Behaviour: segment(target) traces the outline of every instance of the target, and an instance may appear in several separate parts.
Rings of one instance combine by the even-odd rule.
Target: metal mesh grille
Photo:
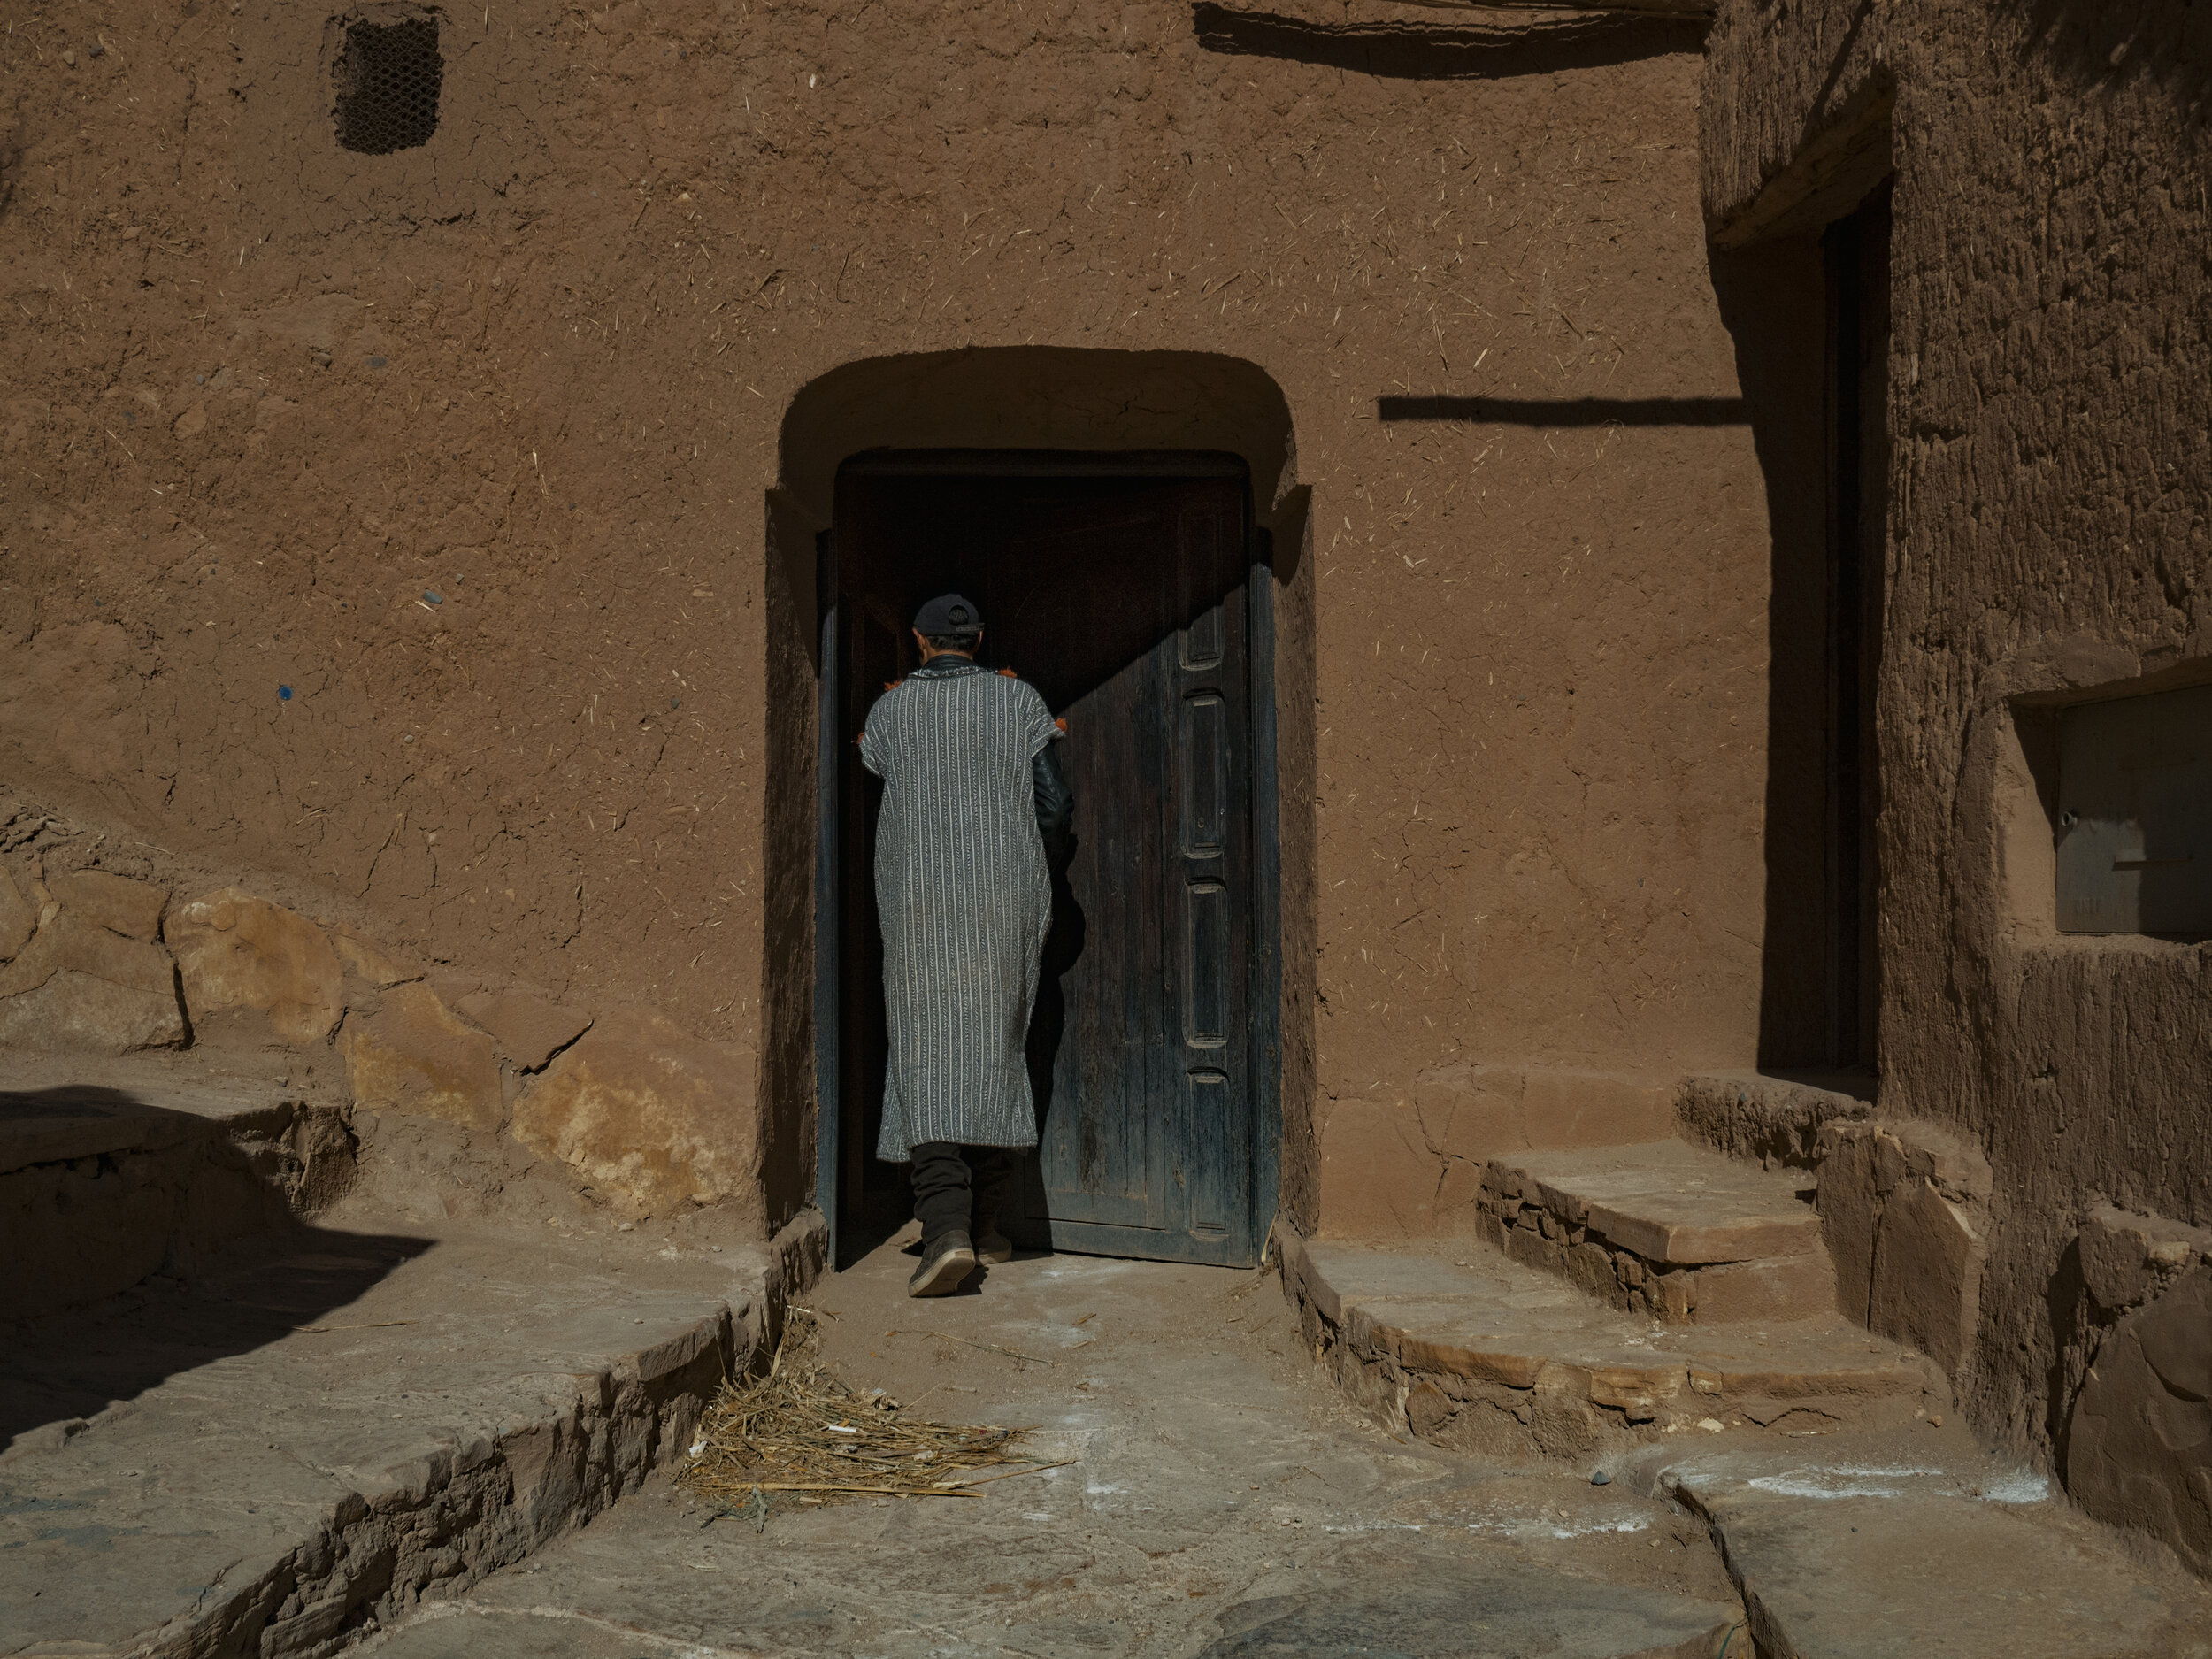
[[[425,144],[435,131],[443,71],[434,17],[418,17],[386,25],[356,22],[348,27],[335,76],[337,89],[335,114],[338,141],[342,149],[377,156]]]

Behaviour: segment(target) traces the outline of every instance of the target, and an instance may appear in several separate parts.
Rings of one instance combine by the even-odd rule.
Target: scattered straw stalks
[[[1023,1432],[992,1426],[958,1426],[912,1420],[883,1392],[857,1393],[833,1373],[815,1352],[816,1321],[810,1310],[794,1308],[767,1373],[725,1383],[701,1422],[690,1458],[675,1479],[715,1508],[715,1516],[741,1514],[764,1527],[769,1494],[796,1493],[807,1502],[854,1494],[962,1498],[986,1482],[1063,1465],[1026,1456],[1019,1448]]]

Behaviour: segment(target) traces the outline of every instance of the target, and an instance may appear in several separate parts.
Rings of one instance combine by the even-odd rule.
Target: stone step
[[[1745,1429],[1786,1436],[1904,1425],[1948,1409],[1947,1383],[1926,1359],[1853,1325],[1834,1311],[1786,1322],[1713,1327],[1665,1323],[1593,1301],[1555,1274],[1477,1248],[1475,1260],[1454,1259],[1449,1246],[1389,1248],[1304,1240],[1279,1223],[1272,1245],[1310,1346],[1344,1388],[1395,1429],[1449,1448],[1484,1453],[1536,1452],[1579,1459],[1617,1454],[1678,1438]]]
[[[1762,1659],[2212,1659],[2212,1588],[2070,1509],[2042,1476],[1984,1456],[1958,1433],[1909,1433],[1794,1441],[1786,1455],[1770,1443],[1728,1448],[1658,1466],[1653,1484],[1705,1518],[1746,1604]]]
[[[1626,1147],[1521,1154],[1489,1159],[1477,1201],[1491,1243],[1515,1260],[1559,1274],[1598,1299],[1624,1311],[1641,1311],[1671,1323],[1770,1321],[1825,1316],[1837,1309],[1834,1268],[1821,1242],[1821,1223],[1809,1201],[1810,1178],[1802,1171],[1764,1170],[1675,1140]]]
[[[682,1251],[636,1234],[582,1240],[348,1216],[349,1225],[268,1234],[250,1261],[182,1281],[160,1276],[96,1305],[0,1329],[0,1653],[318,1655],[413,1607],[426,1591],[459,1589],[605,1507],[683,1447],[703,1406],[727,1373],[761,1356],[785,1294],[819,1258],[818,1219],[764,1248]]]
[[[350,1141],[339,1114],[273,1080],[218,1077],[179,1056],[135,1056],[114,1061],[0,1053],[0,1259],[13,1270],[0,1277],[0,1322],[17,1321],[98,1302],[160,1271],[186,1271],[254,1236],[291,1225],[298,1210],[326,1203],[352,1174]]]

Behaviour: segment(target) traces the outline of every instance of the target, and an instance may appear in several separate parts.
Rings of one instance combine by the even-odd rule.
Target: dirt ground
[[[1589,1471],[1489,1466],[1400,1440],[1356,1413],[1315,1371],[1272,1274],[1071,1256],[1024,1258],[993,1271],[956,1298],[917,1303],[901,1294],[912,1263],[901,1237],[817,1290],[824,1350],[851,1382],[883,1389],[932,1419],[1026,1425],[1035,1451],[1075,1461],[1066,1467],[999,1481],[972,1500],[780,1502],[763,1525],[714,1512],[663,1479],[541,1554],[370,1646],[380,1659],[663,1653],[1153,1655],[1337,1652],[1611,1655],[1709,1652],[1741,1612],[1701,1527],[1665,1502],[1589,1482]]]

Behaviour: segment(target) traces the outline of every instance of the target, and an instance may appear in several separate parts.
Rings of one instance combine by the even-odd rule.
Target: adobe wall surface
[[[1893,97],[1894,214],[1888,602],[1879,711],[1884,784],[1882,1109],[1964,1128],[1987,1150],[1994,1184],[1978,1346],[1960,1384],[1980,1427],[2064,1462],[2067,1414],[2109,1310],[2085,1291],[2077,1230],[2099,1202],[2200,1226],[2212,1214],[2212,949],[2179,941],[2062,936],[2052,926],[2050,828],[2025,765],[2010,702],[2187,682],[2212,672],[2212,382],[2208,381],[2206,98],[2212,25],[2201,8],[2127,4],[2009,7],[1952,1],[1911,7],[1723,5],[1704,79],[1704,203],[1724,238],[1804,188],[1863,113]]]
[[[1302,1224],[1347,1231],[1454,1226],[1489,1149],[1648,1133],[1681,1070],[1750,1063],[1758,1014],[1769,503],[1707,266],[1695,159],[1696,35],[1644,31],[1634,51],[1516,47],[1432,74],[1359,73],[1324,33],[1276,51],[1202,49],[1186,7],[786,4],[449,8],[441,127],[425,148],[370,158],[332,143],[323,6],[172,0],[22,19],[0,45],[10,111],[0,257],[12,314],[0,374],[0,770],[39,800],[330,923],[565,1002],[648,1004],[761,1079],[774,1225],[806,1192],[810,549],[770,539],[794,399],[841,365],[986,346],[1208,352],[1254,365],[1286,402],[1296,453],[1261,493],[1306,489],[1310,544],[1287,550],[1286,615],[1310,618],[1311,710],[1285,753],[1310,760],[1286,935],[1311,941],[1311,1090],[1286,1105],[1286,1194]],[[1522,402],[1448,419],[1379,419],[1379,398],[1441,394]]]

